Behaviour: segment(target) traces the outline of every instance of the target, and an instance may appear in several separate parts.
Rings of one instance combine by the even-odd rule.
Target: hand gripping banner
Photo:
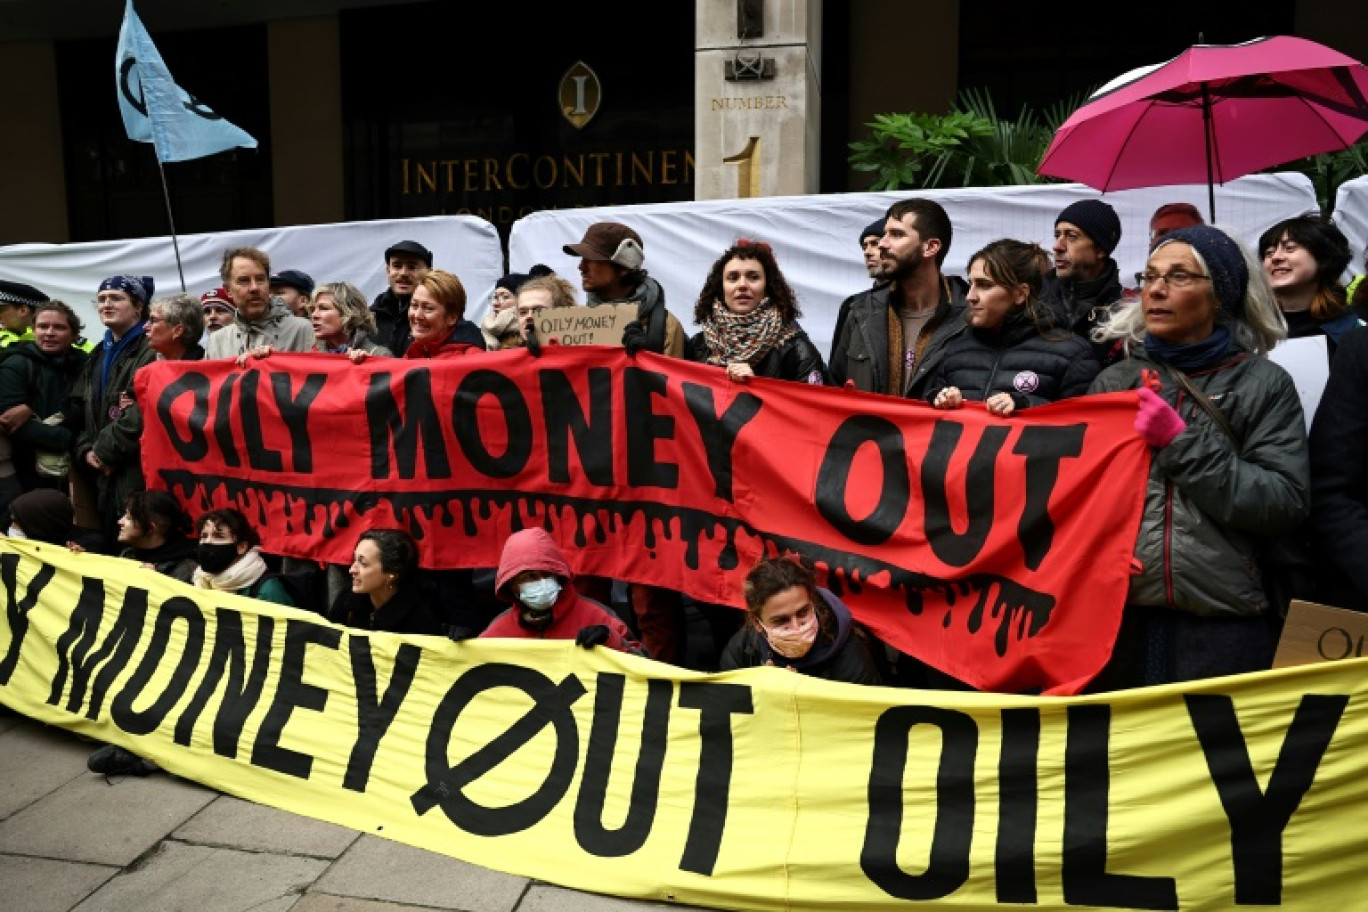
[[[714,367],[609,347],[549,347],[540,359],[518,349],[436,362],[378,358],[360,364],[322,355],[274,355],[239,369],[232,361],[156,363],[137,373],[136,392],[144,416],[143,463],[149,486],[169,488],[194,513],[234,505],[260,527],[267,551],[347,564],[358,533],[366,528],[405,527],[423,543],[425,565],[445,568],[496,566],[505,537],[526,525],[542,525],[560,542],[576,571],[679,590],[702,602],[740,606],[744,573],[762,555],[797,551],[811,557],[828,585],[886,642],[979,688],[1022,692],[1075,693],[1104,665],[1120,621],[1149,464],[1149,449],[1133,431],[1134,393],[1084,397],[1001,419],[974,405],[953,412],[883,396],[762,379],[738,386]]]

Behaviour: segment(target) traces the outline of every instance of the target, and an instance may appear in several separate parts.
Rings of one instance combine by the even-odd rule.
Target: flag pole
[[[168,218],[173,246],[182,292],[186,294],[187,290],[174,222],[168,185],[162,161],[158,155],[157,161]]]

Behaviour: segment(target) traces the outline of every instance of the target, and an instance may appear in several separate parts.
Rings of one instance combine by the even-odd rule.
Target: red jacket
[[[494,638],[574,639],[583,627],[603,624],[609,631],[608,647],[637,655],[647,655],[645,650],[618,616],[594,600],[579,596],[573,585],[573,574],[561,551],[549,534],[539,526],[514,533],[505,543],[496,577],[496,594],[504,600],[513,601],[509,582],[525,570],[537,570],[553,574],[562,582],[562,590],[552,609],[553,621],[547,628],[537,631],[526,628],[519,621],[520,606],[516,604],[496,617],[480,636]]]
[[[406,359],[445,359],[485,351],[484,349],[468,343],[456,341],[454,333],[439,343],[423,344],[415,340],[410,343],[402,356]]]

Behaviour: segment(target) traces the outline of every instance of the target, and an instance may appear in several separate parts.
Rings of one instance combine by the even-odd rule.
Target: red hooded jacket
[[[646,651],[616,614],[597,602],[579,595],[573,585],[574,575],[559,547],[544,529],[535,527],[516,532],[508,538],[501,555],[495,583],[495,592],[502,600],[515,601],[510,583],[519,574],[527,570],[547,572],[561,579],[562,589],[552,609],[553,620],[547,628],[537,631],[526,628],[519,621],[520,606],[516,604],[503,612],[479,635],[483,638],[515,638],[574,639],[583,627],[603,624],[609,631],[608,647],[636,655],[647,655]]]

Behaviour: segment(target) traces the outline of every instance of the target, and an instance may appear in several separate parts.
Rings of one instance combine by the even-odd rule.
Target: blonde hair
[[[516,296],[520,299],[525,292],[539,289],[549,291],[552,307],[569,307],[578,306],[573,284],[557,275],[535,276],[527,280],[519,287]]]
[[[373,337],[376,333],[377,327],[374,316],[364,295],[359,288],[348,282],[336,282],[320,285],[314,292],[308,308],[310,315],[320,296],[326,294],[331,296],[340,316],[342,325],[349,337],[353,337],[360,330]]]

